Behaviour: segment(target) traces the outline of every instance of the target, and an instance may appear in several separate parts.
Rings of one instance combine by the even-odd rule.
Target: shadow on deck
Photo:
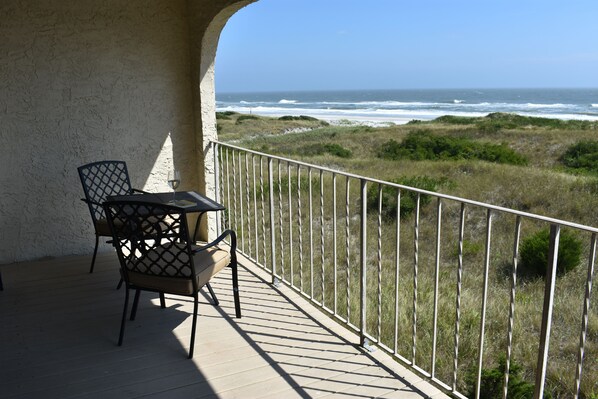
[[[240,272],[242,319],[235,319],[229,270],[216,277],[212,284],[221,302],[219,307],[212,306],[205,294],[200,304],[194,360],[186,359],[190,333],[192,302],[185,298],[166,295],[166,309],[160,309],[157,295],[142,293],[136,320],[128,322],[123,347],[116,344],[124,297],[123,290],[115,290],[119,275],[117,257],[111,253],[99,256],[94,274],[87,273],[90,257],[68,257],[2,266],[4,289],[0,294],[0,390],[2,398],[132,398],[139,397],[164,398],[186,397],[251,398],[341,397],[354,398],[399,398],[446,397],[441,392],[416,375],[404,369],[380,351],[369,353],[354,345],[359,339],[326,317],[288,288],[275,289],[268,283],[261,271],[248,262],[243,262]]]

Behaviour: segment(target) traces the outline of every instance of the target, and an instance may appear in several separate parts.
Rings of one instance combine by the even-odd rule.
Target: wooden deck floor
[[[212,284],[221,302],[219,307],[212,306],[205,295],[200,305],[195,355],[192,361],[186,358],[190,331],[192,304],[185,298],[167,296],[167,309],[161,309],[155,295],[142,294],[136,321],[128,322],[123,347],[116,346],[124,293],[115,289],[118,278],[118,264],[114,254],[99,255],[94,274],[87,273],[90,257],[71,257],[1,266],[5,289],[0,294],[0,398],[133,398],[140,397],[163,398],[294,398],[298,397],[399,398],[445,397],[442,393],[417,376],[399,366],[380,351],[369,353],[355,346],[357,337],[329,320],[291,290],[285,288],[275,289],[264,280],[260,270],[251,265],[240,267],[240,279],[243,319],[235,319],[228,271],[221,273]]]

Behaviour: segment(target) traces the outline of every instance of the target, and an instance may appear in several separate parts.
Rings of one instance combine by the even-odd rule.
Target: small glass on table
[[[168,175],[168,184],[173,190],[173,197],[172,201],[169,201],[170,204],[176,205],[176,189],[179,187],[181,180],[179,171],[175,169],[171,170],[169,170]]]

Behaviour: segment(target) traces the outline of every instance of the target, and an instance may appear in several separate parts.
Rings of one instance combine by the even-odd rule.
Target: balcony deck
[[[142,294],[136,321],[128,321],[122,348],[116,345],[124,293],[115,289],[118,278],[118,262],[114,254],[99,255],[94,274],[87,273],[90,257],[69,257],[1,266],[5,290],[0,293],[0,390],[3,398],[133,398],[214,397],[223,398],[366,397],[397,398],[446,397],[441,392],[379,351],[369,353],[354,345],[358,338],[330,320],[290,289],[272,287],[259,269],[245,261],[240,269],[240,278],[243,319],[235,319],[228,270],[215,278],[213,286],[222,304],[215,308],[204,294],[199,308],[198,329],[194,360],[186,359],[190,331],[192,302],[184,298],[167,296],[167,309],[161,309],[156,295]]]

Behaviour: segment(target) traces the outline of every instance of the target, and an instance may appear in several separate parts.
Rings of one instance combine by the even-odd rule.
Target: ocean
[[[305,115],[332,122],[342,123],[348,121],[377,125],[384,124],[402,124],[414,120],[431,120],[443,115],[468,116],[483,116],[495,112],[506,112],[529,116],[565,119],[590,120],[598,120],[598,88],[594,89],[440,89],[402,90],[357,90],[335,91],[301,91],[246,93],[217,93],[216,98],[217,111],[233,111],[243,113],[277,117],[287,115]]]

